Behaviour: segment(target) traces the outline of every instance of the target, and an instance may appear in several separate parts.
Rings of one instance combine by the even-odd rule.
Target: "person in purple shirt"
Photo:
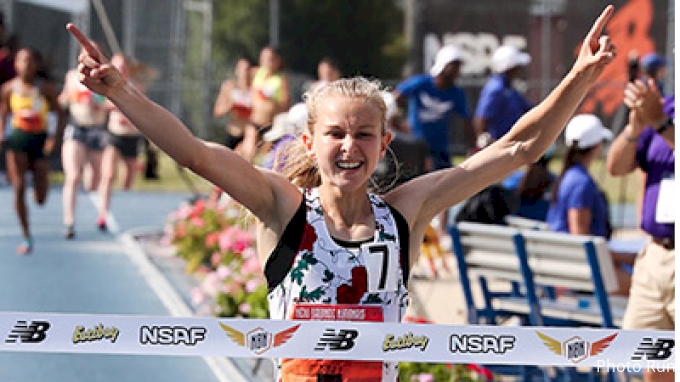
[[[529,64],[531,60],[530,55],[520,51],[515,46],[505,45],[496,50],[492,58],[492,68],[495,74],[488,80],[481,92],[474,115],[474,125],[478,149],[482,149],[505,134],[518,119],[533,106],[513,86],[513,80],[519,77],[523,67]]]
[[[611,175],[618,176],[629,174],[639,168],[646,173],[641,221],[641,227],[651,238],[639,254],[635,263],[628,307],[623,322],[623,329],[638,329],[675,330],[675,253],[674,242],[676,202],[677,195],[674,191],[674,146],[675,142],[674,109],[674,96],[663,99],[653,79],[639,80],[628,84],[624,93],[624,101],[630,109],[628,124],[613,142],[608,155],[607,166]],[[674,381],[674,372],[649,369],[644,372],[645,381]]]
[[[398,84],[393,94],[398,104],[408,99],[408,122],[415,137],[425,139],[429,145],[433,171],[451,167],[451,156],[449,152],[449,122],[454,113],[459,115],[463,120],[465,131],[472,131],[472,126],[465,92],[455,84],[462,64],[462,53],[457,47],[449,45],[441,48],[438,52],[429,74],[422,74],[414,76]],[[440,234],[445,234],[448,220],[448,214],[446,210],[439,217],[439,226]]]

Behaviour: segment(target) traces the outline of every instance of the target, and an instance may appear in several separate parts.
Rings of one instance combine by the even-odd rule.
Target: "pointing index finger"
[[[90,56],[101,63],[102,55],[85,34],[76,26],[72,23],[68,23],[66,27],[69,32],[74,36],[81,46],[88,54]]]
[[[589,44],[595,43],[599,37],[602,33],[607,22],[610,18],[613,13],[613,9],[614,9],[612,5],[608,5],[603,11],[591,28],[586,37],[586,42]]]

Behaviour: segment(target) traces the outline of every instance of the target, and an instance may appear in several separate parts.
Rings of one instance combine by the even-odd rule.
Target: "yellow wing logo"
[[[562,346],[560,342],[540,332],[536,331],[537,334],[539,338],[543,341],[544,345],[550,349],[553,352],[558,355],[562,355]]]
[[[278,333],[274,336],[273,346],[276,347],[284,344],[292,337],[295,332],[299,329],[300,325],[296,325],[296,326],[290,328],[282,331]]]
[[[241,346],[245,346],[245,337],[243,333],[236,330],[222,323],[219,323],[220,327],[224,330],[229,338],[237,344]]]
[[[609,336],[597,341],[592,344],[591,349],[590,355],[592,356],[600,354],[602,352],[609,347],[612,342],[618,334],[618,333],[612,334],[614,335]]]

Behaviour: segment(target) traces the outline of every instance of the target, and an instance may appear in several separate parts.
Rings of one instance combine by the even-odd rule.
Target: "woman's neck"
[[[350,195],[337,193],[332,190],[325,190],[320,187],[319,192],[320,203],[325,215],[332,220],[337,227],[351,230],[353,226],[365,224],[366,220],[372,216],[372,209],[366,192],[357,192]]]

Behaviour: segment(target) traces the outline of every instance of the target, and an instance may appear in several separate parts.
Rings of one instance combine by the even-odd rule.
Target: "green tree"
[[[240,57],[246,57],[257,61],[260,49],[268,43],[269,35],[269,0],[220,0],[213,2],[214,9],[213,40],[213,55],[217,73],[228,63],[233,63]]]
[[[334,56],[341,64],[345,75],[358,74],[381,78],[394,78],[399,77],[406,53],[402,31],[403,17],[402,10],[395,5],[395,0],[280,0],[280,47],[288,69],[316,76],[317,62],[324,56]],[[217,66],[233,62],[239,57],[244,55],[257,60],[259,50],[269,42],[269,0],[223,0],[214,2],[214,61]]]

